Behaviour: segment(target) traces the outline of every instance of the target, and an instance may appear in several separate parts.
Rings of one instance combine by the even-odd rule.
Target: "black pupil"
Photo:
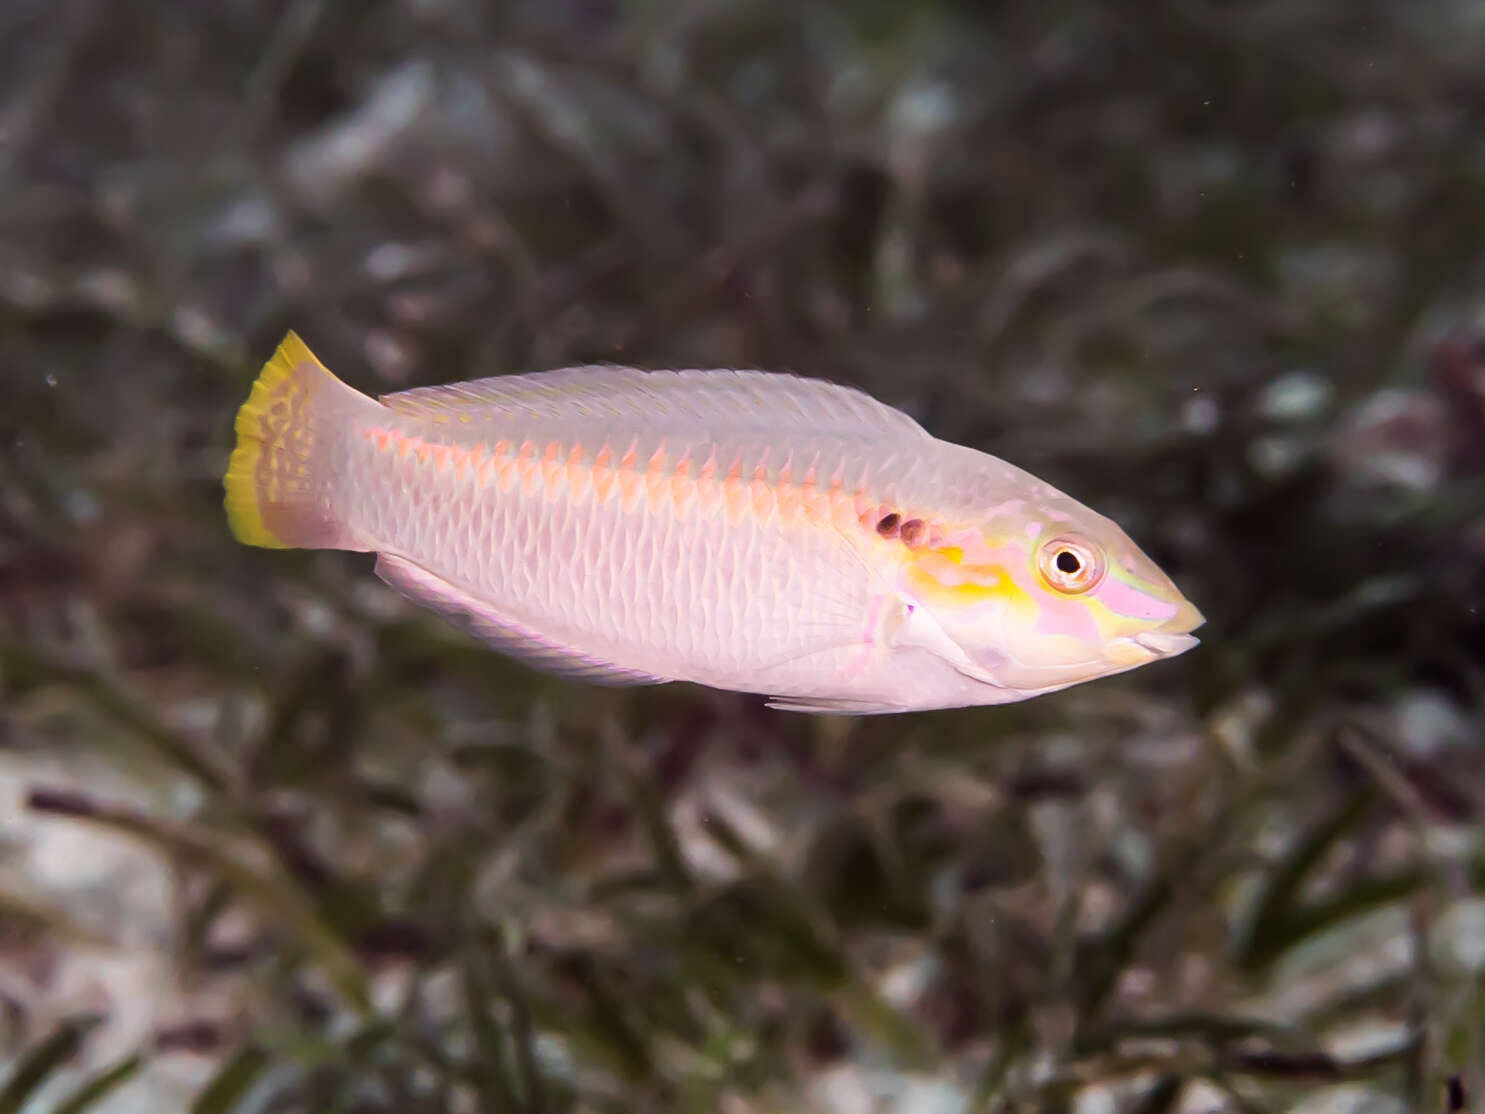
[[[1069,550],[1063,550],[1058,553],[1055,559],[1055,565],[1059,572],[1070,575],[1078,573],[1082,567],[1081,561],[1075,553]]]

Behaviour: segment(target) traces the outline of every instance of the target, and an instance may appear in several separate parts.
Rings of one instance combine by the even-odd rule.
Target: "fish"
[[[370,397],[335,377],[291,331],[260,373],[235,418],[236,441],[224,479],[226,515],[234,537],[250,547],[348,550],[375,554],[375,574],[391,588],[494,648],[539,669],[595,684],[639,685],[682,682],[762,696],[773,709],[862,716],[1020,701],[1178,655],[1195,646],[1203,615],[1117,524],[1020,468],[976,449],[935,438],[910,416],[854,388],[784,372],[717,370],[652,371],[606,365],[497,376]]]

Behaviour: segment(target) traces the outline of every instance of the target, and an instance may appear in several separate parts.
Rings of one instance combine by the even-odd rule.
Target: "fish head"
[[[903,567],[901,589],[907,616],[900,640],[937,652],[964,674],[1021,698],[1120,672],[1185,652],[1199,642],[1192,633],[1205,619],[1165,573],[1114,522],[1068,499],[1020,505],[1012,515],[998,514],[985,525],[948,529],[909,556]]]

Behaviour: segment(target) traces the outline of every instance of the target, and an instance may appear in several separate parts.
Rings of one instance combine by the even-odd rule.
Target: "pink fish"
[[[236,419],[237,443],[224,483],[232,532],[247,545],[376,552],[376,572],[386,583],[503,651],[538,667],[602,683],[640,684],[682,681],[768,695],[773,707],[812,712],[881,713],[1017,701],[1180,653],[1194,645],[1201,614],[1116,524],[1004,460],[934,438],[908,416],[853,389],[792,375],[724,370],[653,372],[611,367],[574,368],[417,389],[373,399],[340,382],[292,332],[264,368]]]

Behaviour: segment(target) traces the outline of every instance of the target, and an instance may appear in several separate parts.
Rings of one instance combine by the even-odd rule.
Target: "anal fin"
[[[793,712],[849,716],[898,713],[907,710],[900,705],[847,698],[820,698],[779,696],[768,699],[766,706],[771,709]]]
[[[622,667],[599,656],[589,654],[543,636],[517,622],[462,589],[410,560],[385,553],[377,555],[375,574],[397,592],[439,614],[452,625],[532,667],[550,673],[608,685],[640,685],[666,683],[672,679]]]

